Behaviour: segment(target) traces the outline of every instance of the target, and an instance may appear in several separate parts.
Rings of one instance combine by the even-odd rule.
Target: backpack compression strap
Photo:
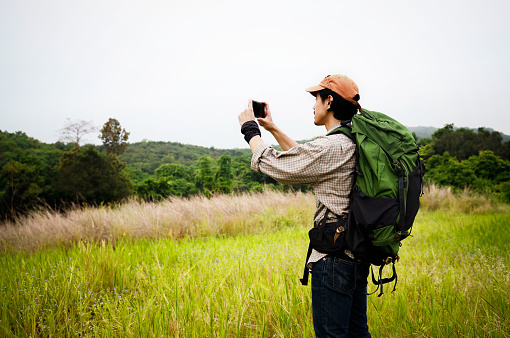
[[[380,292],[377,297],[379,297],[383,295],[383,284],[389,283],[395,280],[395,281],[392,293],[396,290],[396,285],[398,281],[398,279],[395,267],[395,263],[394,261],[392,266],[393,274],[390,278],[382,278],[382,271],[385,266],[384,264],[380,266],[379,271],[379,280],[375,279],[372,267],[371,268],[372,277],[372,281],[376,286],[377,284],[377,289],[373,292],[366,295],[370,295],[374,293],[380,288]]]
[[[313,249],[310,241],[308,248],[305,264],[303,275],[303,276],[300,280],[301,284],[305,286],[308,284],[309,274],[309,269],[307,265]],[[326,224],[327,218],[329,213],[329,209],[326,209],[326,212],[323,218],[319,227],[320,228],[319,232],[320,240],[322,240],[323,235]]]
[[[307,264],[309,257],[310,257],[312,252],[312,249],[311,242],[308,247],[308,250],[305,265],[304,269],[303,276],[300,280],[301,284],[305,286],[308,285],[309,273],[309,267],[308,269]]]
[[[399,189],[400,214],[400,236],[402,236],[405,232],[405,217],[406,213],[404,185],[404,173],[403,168],[398,167],[397,172],[399,177],[399,181],[398,185]]]

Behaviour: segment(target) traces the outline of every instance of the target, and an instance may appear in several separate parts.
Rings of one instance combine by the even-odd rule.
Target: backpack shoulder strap
[[[328,132],[326,136],[337,134],[343,134],[350,138],[354,143],[355,141],[355,139],[353,135],[352,134],[352,128],[350,119],[345,121],[341,121],[341,126]]]
[[[330,131],[326,136],[330,135],[339,134],[341,133],[345,135],[350,138],[352,142],[356,145],[356,141],[355,137],[352,133],[352,124],[351,120],[344,120],[346,121],[341,121],[341,126],[335,129]],[[357,145],[355,148],[355,159],[356,157],[355,171],[356,175],[364,176],[363,175],[360,167],[359,160],[359,153]],[[354,189],[356,179],[354,179],[352,188]]]

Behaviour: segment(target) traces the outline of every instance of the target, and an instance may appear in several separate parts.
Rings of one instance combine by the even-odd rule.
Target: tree
[[[165,177],[173,179],[183,179],[192,182],[193,169],[190,167],[186,167],[179,163],[173,163],[167,164],[162,165],[155,170],[155,176],[158,178]]]
[[[179,178],[172,181],[171,182],[171,191],[172,195],[181,196],[187,197],[196,193],[197,190],[194,184],[184,179]]]
[[[185,180],[180,178],[172,180],[168,177],[161,177],[157,180],[151,177],[146,179],[137,186],[137,192],[140,197],[151,200],[160,200],[167,197],[172,196],[182,196],[186,197],[196,193],[196,189],[194,184]]]
[[[501,133],[494,131],[490,131],[480,127],[476,132],[470,129],[463,128],[455,129],[453,124],[449,124],[433,133],[433,139],[430,145],[425,149],[425,143],[418,143],[427,151],[427,155],[430,156],[430,146],[435,154],[442,155],[445,151],[460,161],[465,160],[472,156],[478,155],[479,151],[491,150],[496,156],[500,156],[506,159],[508,152],[503,143],[503,137]]]
[[[413,130],[412,135],[416,143],[418,141],[418,137],[416,133],[415,133]]]
[[[43,204],[57,206],[59,199],[55,191],[56,175],[55,168],[61,158],[61,151],[54,146],[43,143],[21,132],[9,133],[0,131],[0,215],[13,215],[27,212],[35,206]]]
[[[441,138],[443,134],[453,132],[454,126],[453,122],[452,124],[445,124],[445,126],[444,127],[437,130],[432,134],[432,137],[435,141],[435,139],[439,139]]]
[[[96,131],[97,127],[94,126],[91,121],[87,121],[81,120],[71,121],[68,117],[64,126],[60,131],[61,135],[59,141],[66,143],[74,143],[77,150],[80,144],[83,140],[83,137],[86,135]]]
[[[501,183],[495,187],[495,191],[500,195],[500,197],[504,202],[509,203],[510,203],[510,181],[505,182]]]
[[[63,154],[57,169],[58,175],[57,188],[62,197],[66,200],[93,203],[118,201],[129,196],[132,192],[132,185],[127,175],[123,171],[125,164],[120,162],[116,156],[107,156],[98,152],[92,145],[85,150],[73,149]]]
[[[17,208],[28,207],[35,202],[37,198],[43,191],[41,187],[37,183],[33,182],[33,177],[37,167],[14,161],[10,161],[1,168],[1,173],[7,180],[5,196],[10,199],[10,210],[12,214]]]
[[[208,197],[210,197],[214,187],[214,178],[212,168],[215,162],[211,157],[207,156],[202,156],[199,160],[199,166],[195,180],[195,184],[198,190],[202,193]]]
[[[276,185],[277,186],[281,184],[269,176],[261,172],[255,171],[251,169],[251,157],[246,155],[241,155],[233,159],[231,165],[234,176],[233,189],[238,192],[243,191],[262,191],[264,186]]]
[[[434,155],[427,160],[426,165],[426,170],[425,179],[433,182],[441,186],[451,186],[459,188],[463,188],[471,185],[477,178],[472,168],[466,163],[460,163],[456,158],[451,156],[447,151],[442,155]]]
[[[178,163],[161,165],[155,172],[156,179],[151,177],[144,180],[137,186],[137,192],[140,197],[148,199],[153,199],[158,200],[172,195],[175,196],[184,196],[186,197],[196,193],[196,188],[192,178],[193,172],[193,168],[184,166]]]
[[[507,141],[502,144],[502,158],[506,160],[510,160],[510,141]]]
[[[161,178],[157,180],[151,177],[147,178],[142,183],[137,186],[137,192],[139,196],[145,199],[152,200],[160,200],[163,198],[168,197],[171,193],[171,184],[169,183],[167,178]]]
[[[135,185],[139,184],[140,183],[151,176],[147,173],[136,167],[128,166],[123,170],[127,175],[133,183]]]
[[[474,171],[477,177],[487,180],[492,181],[495,183],[499,183],[510,180],[510,162],[504,160],[494,155],[494,152],[490,150],[486,150],[484,151],[480,151],[479,155],[472,156],[467,160],[465,161]]]
[[[232,170],[231,161],[231,157],[227,155],[222,155],[218,161],[218,170],[216,174],[216,185],[215,190],[219,192],[228,194],[232,192],[233,175]]]
[[[503,137],[500,132],[495,131],[491,132],[483,128],[478,128],[478,132],[477,134],[478,138],[478,142],[480,150],[491,150],[495,155],[500,156],[504,155],[502,145],[503,141]]]
[[[474,191],[483,192],[492,191],[498,193],[503,200],[508,201],[510,189],[510,162],[502,159],[494,155],[493,151],[487,150],[470,157],[466,160],[460,162],[446,151],[443,155],[432,155],[426,162],[427,171],[424,178],[442,186],[451,186],[457,189],[463,189],[467,187]]]
[[[104,127],[100,130],[101,134],[99,137],[103,142],[106,149],[106,153],[110,155],[111,154],[119,155],[123,153],[127,146],[127,141],[130,133],[125,130],[121,128],[119,121],[111,117],[103,126]]]

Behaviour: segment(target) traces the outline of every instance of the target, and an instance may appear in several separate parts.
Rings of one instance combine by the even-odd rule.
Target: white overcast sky
[[[236,117],[246,106],[248,98],[268,101],[275,121],[290,137],[298,140],[311,138],[324,133],[325,129],[313,125],[313,97],[304,91],[305,87],[316,85],[325,75],[339,73],[349,75],[359,85],[362,107],[386,113],[408,126],[442,126],[447,123],[470,127],[489,127],[510,135],[510,1],[432,0],[271,1],[138,0],[0,0],[0,131],[22,131],[44,142],[54,143],[67,118],[91,121],[100,128],[110,117],[116,118],[130,134],[130,143],[143,140],[170,141],[220,148],[246,148]],[[266,131],[262,138],[271,143],[276,142]],[[99,142],[96,135],[91,135],[88,141]]]

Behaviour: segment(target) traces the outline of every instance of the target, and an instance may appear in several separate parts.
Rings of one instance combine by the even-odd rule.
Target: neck
[[[342,121],[337,119],[333,117],[327,120],[325,124],[324,124],[328,132],[336,125]]]

